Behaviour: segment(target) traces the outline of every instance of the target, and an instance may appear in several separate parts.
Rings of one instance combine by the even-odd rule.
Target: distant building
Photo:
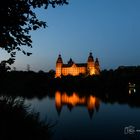
[[[99,75],[100,73],[100,67],[99,62],[97,57],[95,61],[94,60],[94,59],[91,52],[90,52],[87,62],[88,63],[75,63],[70,57],[70,59],[67,64],[64,64],[62,59],[61,56],[62,55],[59,55],[57,60],[56,63],[56,73],[55,77],[57,78],[58,77],[70,75],[75,76],[82,74],[89,75]]]

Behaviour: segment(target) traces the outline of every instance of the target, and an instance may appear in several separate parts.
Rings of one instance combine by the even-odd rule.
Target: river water
[[[123,139],[121,140],[133,139],[135,140],[140,139],[140,106],[132,106],[126,102],[124,103],[114,102],[108,101],[104,101],[100,98],[93,95],[95,94],[81,94],[77,92],[70,92],[72,93],[56,91],[53,96],[46,96],[41,99],[35,98],[25,100],[25,104],[31,104],[31,107],[36,111],[40,113],[40,117],[48,122],[57,124],[53,128],[54,133],[52,137],[53,140],[114,140],[114,139],[118,140]]]

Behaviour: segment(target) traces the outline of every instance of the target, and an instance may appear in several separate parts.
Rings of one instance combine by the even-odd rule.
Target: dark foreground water
[[[140,109],[137,105],[137,107],[131,107],[128,103],[120,104],[116,102],[112,103],[108,102],[103,102],[102,99],[98,98],[93,95],[87,94],[89,95],[80,95],[76,92],[72,92],[69,96],[67,92],[62,92],[56,91],[52,97],[47,96],[42,99],[32,98],[34,99],[26,99],[26,104],[31,104],[31,107],[36,111],[40,112],[41,119],[46,119],[46,121],[49,121],[53,123],[56,123],[55,127],[53,128],[54,132],[53,136],[53,140],[113,140],[115,139],[120,140],[118,139],[127,140],[140,140]]]

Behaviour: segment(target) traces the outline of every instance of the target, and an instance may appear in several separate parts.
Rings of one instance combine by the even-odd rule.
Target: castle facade
[[[90,75],[99,75],[100,73],[100,67],[98,58],[97,57],[94,62],[94,59],[91,52],[90,51],[88,58],[87,63],[75,63],[70,57],[70,59],[67,64],[64,64],[62,58],[60,54],[59,54],[58,58],[56,62],[56,72],[55,76],[56,78],[58,77],[70,75],[75,76],[77,76],[81,74]]]

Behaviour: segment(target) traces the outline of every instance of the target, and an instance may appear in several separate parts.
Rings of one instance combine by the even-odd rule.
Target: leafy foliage
[[[9,65],[8,67],[6,61],[2,61],[0,64],[0,73],[3,73],[9,71],[7,70],[11,70],[10,69]],[[10,61],[12,59],[7,60]],[[10,62],[9,61],[9,63],[10,63]]]
[[[0,16],[1,20],[0,21],[0,48],[5,49],[10,55],[11,56],[10,61],[8,59],[7,63],[12,64],[15,60],[16,52],[19,51],[28,56],[29,56],[33,53],[27,52],[20,47],[23,46],[27,46],[31,48],[32,48],[32,41],[30,33],[31,30],[36,30],[43,27],[45,28],[47,26],[45,22],[38,19],[36,14],[34,11],[35,8],[42,8],[47,9],[47,8],[50,4],[54,9],[56,6],[57,5],[61,5],[68,4],[67,0],[5,0],[0,2]]]

